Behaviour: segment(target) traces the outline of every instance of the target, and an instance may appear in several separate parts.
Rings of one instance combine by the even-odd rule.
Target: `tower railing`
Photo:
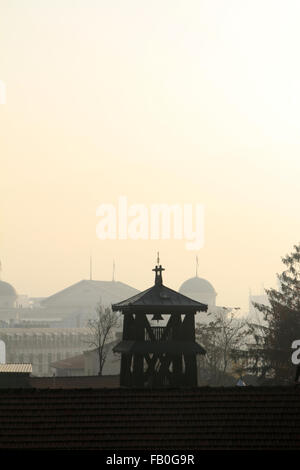
[[[167,327],[159,326],[154,326],[152,327],[151,328],[152,332],[155,338],[155,341],[161,341],[166,328]],[[145,336],[145,340],[147,341],[151,341],[151,339],[146,329]],[[165,336],[164,340],[169,340],[170,338],[171,330],[166,337]]]

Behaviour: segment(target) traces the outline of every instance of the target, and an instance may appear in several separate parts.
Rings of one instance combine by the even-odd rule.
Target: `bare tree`
[[[206,350],[203,367],[211,383],[215,385],[219,385],[223,383],[226,378],[226,374],[234,369],[234,352],[242,347],[244,343],[246,334],[246,325],[244,320],[237,317],[234,311],[230,309],[224,309],[224,313],[218,313],[213,315],[213,319],[208,323],[197,323],[196,328],[196,335],[198,340]]]
[[[89,343],[97,349],[99,362],[99,370],[98,375],[101,377],[108,352],[107,343],[111,340],[113,335],[114,329],[118,327],[120,323],[120,317],[118,313],[113,311],[110,307],[104,307],[100,302],[97,306],[96,310],[97,318],[88,320],[88,327],[90,328],[92,335],[92,339]]]

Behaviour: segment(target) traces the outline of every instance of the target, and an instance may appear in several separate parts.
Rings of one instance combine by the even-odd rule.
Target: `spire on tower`
[[[151,270],[155,272],[155,285],[162,285],[162,271],[166,270],[165,269],[161,267],[163,266],[158,263],[160,263],[159,252],[157,252],[157,264],[153,270]]]

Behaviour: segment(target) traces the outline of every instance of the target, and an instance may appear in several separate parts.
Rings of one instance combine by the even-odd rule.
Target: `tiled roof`
[[[241,449],[300,449],[300,390],[290,387],[236,387],[232,388],[169,389],[159,390],[101,389],[79,390],[0,390],[0,448],[32,449],[36,448],[53,449],[102,449],[114,451],[124,449],[164,450]]]
[[[76,376],[64,377],[29,377],[29,385],[34,388],[39,389],[84,389],[97,388],[95,389],[104,388],[114,388],[119,387],[119,375],[107,375],[103,376],[82,376],[74,377]]]
[[[15,363],[11,364],[0,364],[0,373],[32,373],[32,364],[24,363]]]

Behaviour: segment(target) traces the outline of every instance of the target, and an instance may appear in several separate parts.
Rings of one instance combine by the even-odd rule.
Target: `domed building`
[[[15,306],[17,298],[17,294],[13,286],[10,284],[6,282],[0,280],[0,308],[15,308]]]
[[[216,306],[216,297],[217,293],[211,283],[205,279],[196,276],[184,281],[179,290],[180,293],[192,299],[211,306]]]

